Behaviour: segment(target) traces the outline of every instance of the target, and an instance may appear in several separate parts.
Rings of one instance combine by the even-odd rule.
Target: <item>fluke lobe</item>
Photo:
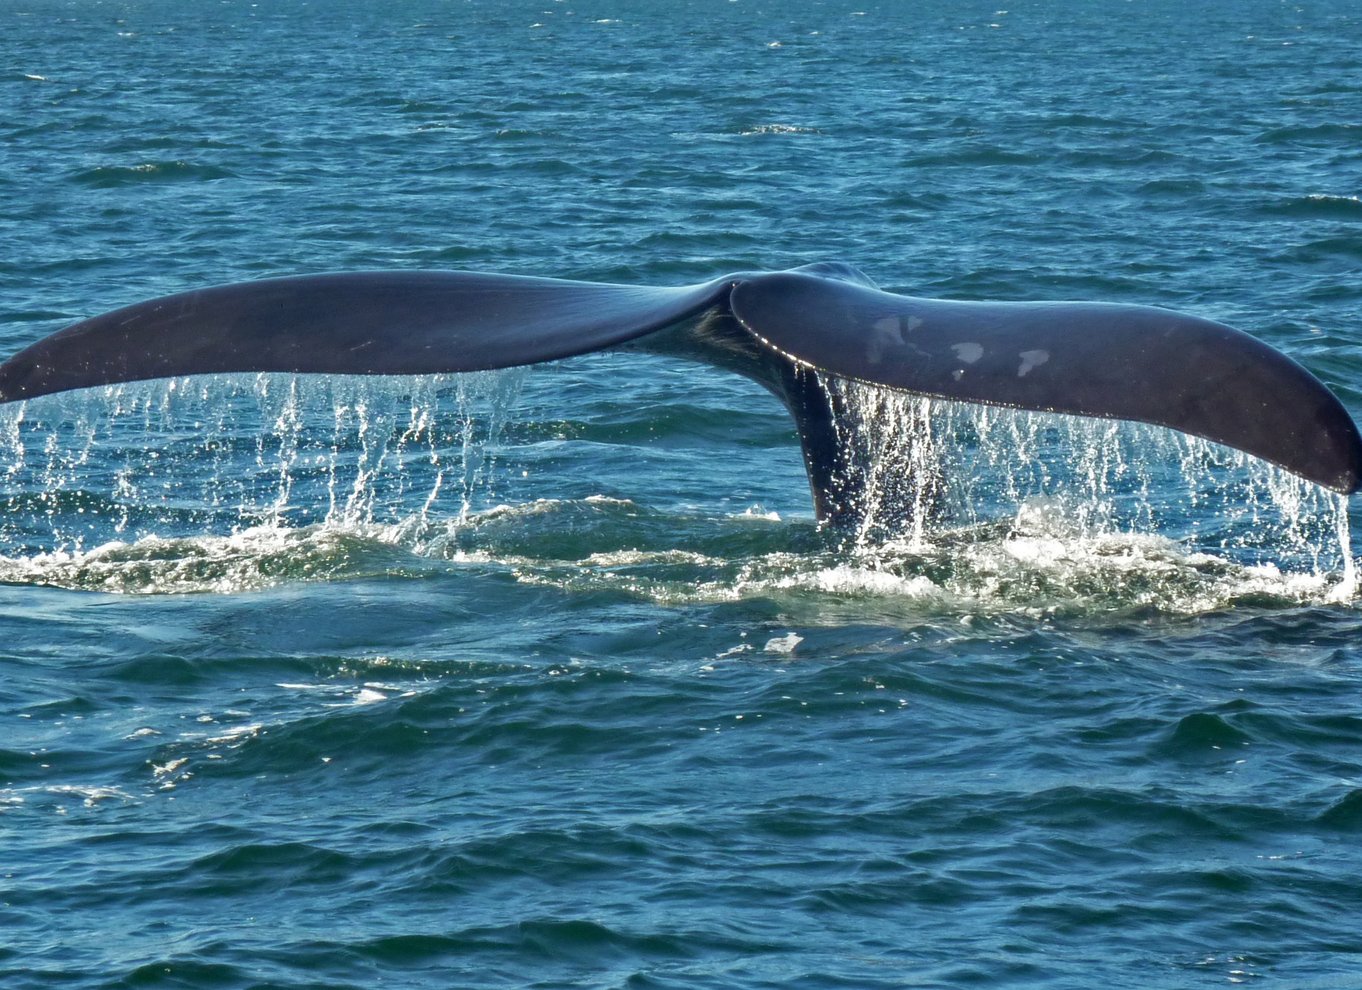
[[[435,271],[346,273],[280,278],[211,287],[143,302],[74,324],[32,345],[0,365],[0,403],[108,383],[208,373],[247,372],[422,374],[498,369],[620,347],[681,356],[730,369],[759,382],[780,398],[795,418],[819,518],[838,523],[854,519],[865,470],[838,436],[839,402],[810,371],[924,395],[1024,409],[1137,421],[1168,427],[1249,452],[1330,489],[1349,494],[1362,485],[1362,440],[1347,410],[1323,384],[1298,364],[1255,338],[1216,322],[1155,308],[1086,302],[1042,303],[944,301],[886,293],[850,265],[822,263],[782,272],[733,274],[691,287],[644,287],[495,274]]]

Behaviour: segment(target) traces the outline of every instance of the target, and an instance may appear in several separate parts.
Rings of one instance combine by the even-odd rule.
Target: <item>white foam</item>
[[[793,632],[789,632],[783,636],[770,638],[766,643],[764,647],[765,652],[780,655],[790,655],[805,638]]]
[[[19,788],[0,789],[0,811],[26,806],[33,797],[76,798],[84,808],[95,808],[106,802],[115,801],[125,803],[135,803],[135,798],[120,788],[109,786],[60,784],[56,785],[36,785]],[[58,814],[66,814],[65,803],[57,803],[52,809]]]

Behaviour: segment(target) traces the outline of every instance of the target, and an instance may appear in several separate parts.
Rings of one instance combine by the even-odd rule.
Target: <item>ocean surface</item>
[[[524,370],[415,379],[230,376],[103,388],[0,407],[0,984],[7,988],[417,988],[1362,987],[1362,600],[1355,571],[1357,506],[1246,458],[1162,431],[863,394],[891,476],[903,443],[946,466],[942,506],[906,529],[819,530],[789,416],[745,378],[661,358],[608,352]],[[1173,307],[1239,326],[1301,361],[1362,415],[1362,9],[1350,0],[965,0],[533,0],[0,0],[0,350],[6,355],[78,319],[161,294],[248,278],[353,269],[468,269],[665,286],[839,258],[896,291],[949,298],[1106,300]]]

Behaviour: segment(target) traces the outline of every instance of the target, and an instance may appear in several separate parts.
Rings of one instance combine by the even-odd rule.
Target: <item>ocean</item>
[[[414,378],[233,375],[96,388],[0,407],[0,978],[4,988],[439,988],[1362,987],[1362,616],[1355,504],[1251,459],[1164,431],[878,394],[861,396],[892,476],[901,437],[945,467],[946,495],[909,525],[837,533],[818,528],[790,416],[747,379],[664,357],[614,351],[518,370]],[[1171,307],[1238,326],[1303,363],[1362,414],[1362,11],[1345,0],[877,2],[873,0],[333,0],[2,0],[0,21],[0,350],[5,356],[76,320],[158,295],[257,277],[368,269],[467,269],[659,286],[842,259],[896,292],[957,299],[1088,299]]]

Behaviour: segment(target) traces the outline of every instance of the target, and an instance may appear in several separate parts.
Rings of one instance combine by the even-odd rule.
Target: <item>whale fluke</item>
[[[830,374],[919,394],[1014,408],[1141,422],[1170,428],[1239,449],[1336,491],[1350,494],[1362,484],[1362,442],[1352,418],[1335,395],[1302,366],[1250,335],[1210,320],[1153,307],[1083,302],[969,302],[914,298],[789,271],[736,285],[730,303],[739,322],[769,346]]]
[[[836,410],[826,392],[810,386],[806,369],[914,393],[1015,408],[1136,421],[1172,428],[1248,452],[1323,486],[1348,494],[1362,486],[1362,438],[1344,406],[1321,382],[1293,360],[1245,333],[1208,320],[1151,307],[1094,303],[961,302],[889,294],[848,264],[823,263],[785,272],[733,274],[691,287],[648,287],[493,274],[435,271],[346,273],[267,279],[190,291],[136,304],[76,323],[26,348],[0,365],[0,403],[96,385],[207,373],[246,372],[417,374],[486,370],[547,361],[613,347],[630,346],[702,360],[746,374],[776,393],[795,416],[820,518],[836,519],[850,511],[846,490],[855,483],[836,446]]]
[[[547,361],[608,348],[681,321],[714,303],[727,292],[723,282],[683,288],[636,287],[519,276],[459,272],[417,271],[348,273],[277,278],[209,287],[141,302],[76,323],[34,344],[0,365],[0,403],[95,385],[206,373],[259,372],[371,374],[421,374],[486,370]]]

